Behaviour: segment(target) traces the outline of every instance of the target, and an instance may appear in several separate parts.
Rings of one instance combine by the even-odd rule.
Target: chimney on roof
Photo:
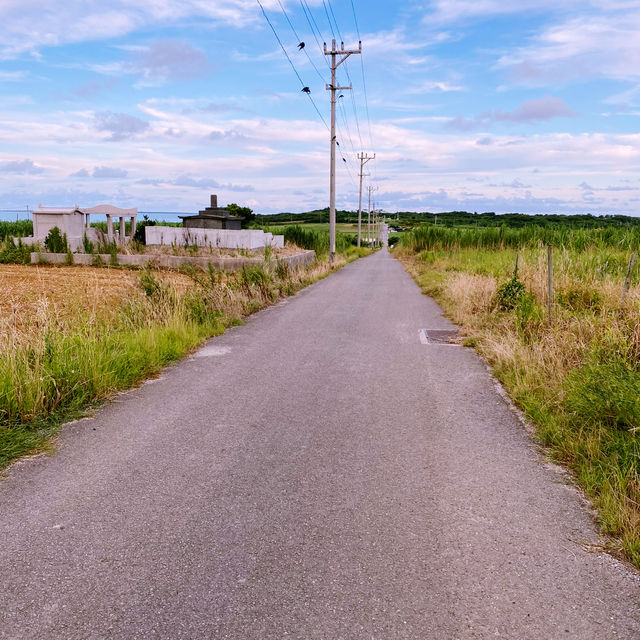
[[[217,200],[217,196],[216,194],[212,194],[211,197],[211,208],[216,209],[218,208]]]

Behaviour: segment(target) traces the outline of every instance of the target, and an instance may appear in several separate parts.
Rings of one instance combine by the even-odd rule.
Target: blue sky
[[[109,203],[143,210],[196,211],[216,192],[221,203],[236,202],[261,212],[300,211],[328,206],[329,133],[319,114],[329,122],[329,69],[316,40],[330,42],[333,32],[351,48],[362,39],[362,56],[353,56],[340,68],[339,83],[354,85],[338,102],[338,207],[358,208],[357,152],[377,153],[375,162],[368,163],[365,187],[374,185],[376,204],[386,210],[446,210],[640,214],[640,45],[640,0],[521,0],[517,4],[494,0],[262,0],[267,14],[311,97],[301,92],[301,84],[280,47],[256,0],[49,0],[1,0],[0,5],[0,209],[29,206]],[[304,51],[297,50],[298,38],[306,43]]]

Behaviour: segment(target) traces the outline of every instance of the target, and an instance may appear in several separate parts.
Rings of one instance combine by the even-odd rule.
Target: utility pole
[[[372,211],[371,206],[371,194],[376,188],[372,186],[368,186],[368,209],[367,232],[367,238],[371,247],[371,215]]]
[[[357,155],[360,162],[360,171],[359,178],[360,176],[359,196],[358,219],[357,247],[361,247],[361,224],[362,202],[362,194],[363,172],[364,164],[373,159],[375,159],[375,152],[372,157],[368,155],[363,152]]]
[[[351,90],[351,85],[348,87],[341,87],[336,85],[336,70],[351,54],[361,54],[362,46],[360,41],[358,50],[345,50],[343,41],[340,49],[336,49],[336,42],[335,38],[332,42],[331,50],[327,50],[326,42],[324,45],[324,55],[331,55],[331,84],[327,85],[326,89],[331,91],[331,127],[330,136],[331,140],[330,167],[330,221],[329,239],[330,243],[329,254],[330,262],[333,263],[335,255],[335,239],[336,235],[335,222],[335,157],[336,135],[335,131],[336,91]]]
[[[375,247],[377,248],[379,244],[379,210],[375,209],[374,210],[374,227]]]

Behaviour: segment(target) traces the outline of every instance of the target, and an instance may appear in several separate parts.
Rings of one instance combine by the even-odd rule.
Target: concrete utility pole
[[[374,244],[376,248],[379,246],[379,210],[374,209],[374,234],[375,240]]]
[[[324,45],[324,55],[331,55],[331,84],[327,85],[326,89],[331,91],[331,130],[330,134],[331,142],[330,167],[330,240],[329,256],[331,264],[334,260],[335,254],[335,239],[336,235],[335,222],[335,148],[336,144],[335,123],[336,91],[351,90],[351,85],[348,87],[341,87],[336,85],[336,70],[351,54],[361,54],[362,46],[360,41],[358,50],[345,50],[343,41],[340,49],[336,49],[336,42],[335,38],[332,42],[331,50],[327,50],[326,42]]]
[[[372,211],[371,206],[371,195],[374,190],[375,192],[375,187],[371,186],[368,186],[368,209],[367,232],[367,239],[371,247],[371,215]]]
[[[357,247],[361,247],[361,224],[362,202],[362,196],[363,172],[364,164],[373,159],[375,159],[375,152],[372,157],[367,155],[363,152],[357,155],[361,165],[360,170],[359,196],[358,219]]]

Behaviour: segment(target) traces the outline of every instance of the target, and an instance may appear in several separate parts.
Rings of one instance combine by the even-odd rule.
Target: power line
[[[289,62],[303,89],[307,89],[306,94],[308,96],[318,115],[327,129],[329,128],[323,116],[309,92],[295,66],[287,52],[283,44],[267,14],[260,0],[256,0],[259,5],[266,20],[274,34],[285,56]]]
[[[360,63],[362,78],[363,91],[365,106],[365,110],[368,124],[369,142],[371,148],[373,145],[373,139],[371,131],[371,125],[368,102],[368,98],[366,86],[366,82],[364,68],[364,60],[362,56],[360,56]],[[354,2],[354,0],[350,0],[356,30],[359,40],[361,37]],[[361,143],[362,145],[362,139],[360,136]]]
[[[329,254],[330,262],[333,263],[335,252],[335,160],[336,138],[336,92],[344,90],[351,90],[351,87],[342,87],[337,83],[336,74],[337,68],[351,55],[361,53],[361,42],[357,50],[349,50],[344,48],[344,43],[342,43],[340,49],[336,49],[336,42],[334,38],[330,49],[328,51],[325,44],[324,51],[325,56],[331,56],[331,83],[325,87],[331,92],[331,116],[330,151],[331,155],[330,162],[330,201],[329,230]],[[342,158],[346,163],[346,159]]]
[[[319,41],[324,39],[321,32],[306,1],[307,0],[299,0],[299,1],[304,13],[312,33],[318,47],[321,52],[323,51],[323,48]],[[329,62],[323,57],[328,67],[330,67]],[[316,32],[320,38],[320,40],[317,39]]]
[[[331,2],[331,0],[326,0],[327,2],[328,7],[334,22],[338,36],[339,36],[341,41],[343,40],[342,36],[339,29],[337,21],[335,17],[335,16]]]
[[[334,40],[336,37],[336,35],[332,25],[327,6],[325,0],[322,0],[323,5],[329,26],[331,32]]]
[[[322,0],[327,19],[334,38],[335,38],[335,33],[337,32],[342,42],[343,38],[332,6],[331,0]],[[350,96],[352,104],[354,116],[356,123],[356,127],[361,148],[363,147],[362,136],[359,121],[358,111],[355,98],[353,91]],[[354,85],[353,84],[349,71],[349,66],[345,62],[344,69],[350,85]],[[355,8],[353,4],[353,0],[351,0],[352,8],[355,17]],[[335,32],[332,25],[331,17],[333,18],[333,22],[335,25]],[[356,30],[359,36],[359,29],[356,22]]]
[[[302,44],[302,49],[309,61],[312,65],[316,72],[324,83],[325,79],[310,56],[300,37],[296,31],[289,17],[280,0],[277,0],[282,12],[286,19],[299,45]]]
[[[360,56],[360,61],[362,76],[363,88],[363,92],[365,100],[365,108],[368,126],[369,140],[370,145],[373,146],[373,139],[371,129],[371,122],[368,103],[368,99],[364,66],[364,60],[363,56]],[[350,0],[356,32],[359,40],[361,40],[361,36],[355,8],[354,0]]]

